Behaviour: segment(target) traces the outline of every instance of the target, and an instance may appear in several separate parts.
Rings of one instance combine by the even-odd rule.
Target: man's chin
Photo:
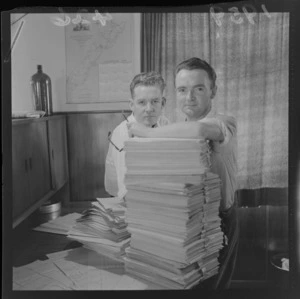
[[[186,116],[191,118],[192,117],[193,117],[195,113],[194,110],[193,110],[189,108],[186,108],[181,111],[186,115]]]
[[[153,118],[154,117],[150,117],[148,118],[147,118],[143,120],[143,124],[148,127],[152,127],[152,126],[157,124],[157,119]]]

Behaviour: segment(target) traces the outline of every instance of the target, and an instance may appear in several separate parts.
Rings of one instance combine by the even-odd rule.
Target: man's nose
[[[152,111],[153,110],[153,106],[151,102],[148,102],[146,105],[146,111]]]
[[[187,99],[192,101],[192,100],[196,99],[195,98],[193,90],[189,90],[187,94]]]

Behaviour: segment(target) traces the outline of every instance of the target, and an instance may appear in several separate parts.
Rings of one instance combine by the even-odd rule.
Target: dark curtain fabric
[[[161,59],[160,50],[162,46],[162,37],[161,33],[162,21],[162,13],[146,13],[141,15],[141,21],[142,34],[141,39],[141,71],[144,72],[154,71],[158,71],[159,67],[161,64]]]
[[[144,13],[142,27],[143,45],[142,50],[143,70],[155,70],[161,72],[167,83],[166,90],[167,105],[165,111],[166,116],[173,122],[183,120],[184,116],[177,108],[174,90],[174,69],[179,62],[194,56],[199,57],[207,61],[215,68],[217,75],[218,92],[213,102],[213,109],[217,112],[232,115],[237,119],[238,127],[238,167],[239,189],[252,189],[264,187],[278,187],[282,188],[288,186],[288,75],[289,13],[256,14],[251,24],[245,16],[238,23],[231,13],[225,13],[218,24],[209,13]]]

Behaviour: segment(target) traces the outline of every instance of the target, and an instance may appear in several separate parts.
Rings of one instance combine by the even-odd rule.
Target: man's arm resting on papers
[[[161,127],[152,128],[148,128],[140,124],[136,123],[132,123],[128,124],[129,132],[129,136],[134,136],[150,138],[177,138],[206,139],[223,142],[224,136],[218,124],[214,123],[210,123],[194,121],[189,122],[184,122],[176,123]]]

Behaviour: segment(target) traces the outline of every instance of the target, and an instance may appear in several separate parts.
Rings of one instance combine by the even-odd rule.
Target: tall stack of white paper
[[[122,260],[122,257],[125,253],[125,249],[129,244],[130,238],[130,234],[127,229],[127,224],[125,221],[125,208],[124,201],[116,197],[112,198],[97,198],[97,202],[92,202],[92,206],[85,211],[68,233],[68,237],[76,240],[84,244],[84,247],[95,251],[106,256],[108,256],[114,259]]]
[[[218,270],[218,253],[222,246],[223,234],[220,227],[220,220],[218,213],[220,198],[220,180],[218,176],[209,172],[210,165],[209,146],[204,140],[184,139],[151,139],[133,138],[125,143],[125,158],[127,170],[125,177],[125,183],[128,191],[125,197],[127,208],[125,214],[128,230],[131,234],[130,247],[126,248],[125,265],[126,271],[131,274],[172,289],[192,288],[202,280],[216,274]]]
[[[126,142],[125,156],[127,168],[126,176],[128,179],[132,176],[143,175],[141,176],[153,175],[172,176],[176,175],[184,176],[204,174],[210,168],[209,159],[209,148],[205,140],[185,139],[175,139],[171,138],[167,139],[157,138],[133,138]]]

